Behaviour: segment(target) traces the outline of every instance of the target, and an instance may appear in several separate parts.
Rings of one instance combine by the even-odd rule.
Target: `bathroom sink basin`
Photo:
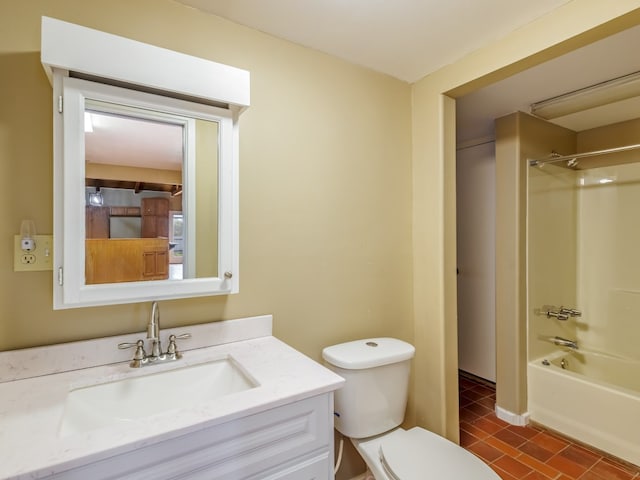
[[[251,379],[230,356],[215,361],[163,371],[153,372],[153,365],[146,374],[71,390],[67,397],[60,429],[60,437],[88,431],[105,426],[128,422],[182,408],[187,408],[206,403],[219,398],[256,387],[258,383]]]

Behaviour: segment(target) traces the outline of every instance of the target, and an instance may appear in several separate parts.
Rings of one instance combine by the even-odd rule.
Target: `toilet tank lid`
[[[401,340],[393,338],[371,338],[369,339],[357,340],[327,347],[323,349],[322,356],[324,360],[330,364],[343,369],[354,370],[369,368],[390,364],[410,359],[414,356],[415,348],[410,344]]]

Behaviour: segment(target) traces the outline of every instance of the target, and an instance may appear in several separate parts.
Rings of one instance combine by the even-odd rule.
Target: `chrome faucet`
[[[582,314],[582,312],[574,308],[570,308],[561,306],[558,310],[558,307],[545,305],[542,308],[548,319],[549,318],[556,318],[557,320],[564,321],[568,320],[571,317],[580,317]]]
[[[151,343],[151,354],[147,355],[144,349],[144,340],[139,340],[134,343],[125,342],[118,345],[120,349],[132,348],[136,349],[134,357],[130,363],[130,367],[137,368],[148,365],[170,361],[174,361],[182,358],[182,354],[177,350],[176,339],[186,339],[192,336],[188,333],[177,335],[171,334],[169,337],[169,345],[166,352],[162,352],[160,336],[160,315],[158,303],[153,300],[150,320],[147,326],[147,338]]]
[[[547,318],[549,318],[553,317],[561,321],[565,321],[569,319],[569,315],[566,313],[562,311],[556,311],[548,310],[546,313]]]
[[[160,335],[160,315],[158,303],[153,300],[152,305],[150,321],[147,327],[147,339],[151,340],[151,357],[159,358],[162,354]]]
[[[582,312],[574,308],[569,308],[560,306],[560,313],[571,316],[572,317],[580,317],[582,316]]]
[[[562,346],[570,348],[576,350],[578,350],[578,345],[576,340],[569,340],[558,336],[554,336],[552,340],[553,343],[558,346]]]

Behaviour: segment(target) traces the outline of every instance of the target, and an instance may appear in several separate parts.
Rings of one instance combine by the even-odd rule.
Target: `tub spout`
[[[569,340],[558,336],[554,336],[556,337],[553,337],[552,341],[555,345],[567,347],[576,350],[578,350],[578,345],[576,340]]]

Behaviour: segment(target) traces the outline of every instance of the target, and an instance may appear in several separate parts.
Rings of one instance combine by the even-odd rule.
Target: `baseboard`
[[[529,413],[520,414],[516,414],[507,410],[496,405],[495,410],[496,416],[500,419],[510,424],[518,426],[524,426],[528,424],[530,415]]]
[[[464,371],[459,369],[458,372],[460,377],[466,378],[476,383],[479,383],[494,389],[496,388],[496,382],[478,376],[472,373]]]

